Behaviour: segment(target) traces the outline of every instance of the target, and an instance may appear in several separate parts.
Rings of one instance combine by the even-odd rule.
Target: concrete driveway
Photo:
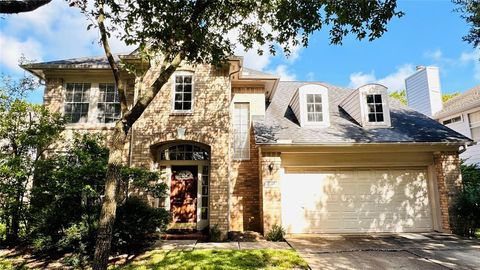
[[[299,236],[287,238],[287,242],[306,260],[312,269],[419,269],[423,270],[432,269],[480,269],[480,240],[471,240],[448,234],[434,233],[406,233],[391,235],[335,235]]]

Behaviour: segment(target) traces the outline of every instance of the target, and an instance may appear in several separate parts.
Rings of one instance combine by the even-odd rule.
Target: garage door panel
[[[310,168],[308,172],[302,172],[288,173],[282,180],[282,217],[284,227],[291,233],[384,232],[430,231],[432,226],[425,170],[418,169],[390,170],[367,169],[320,172],[314,172]]]

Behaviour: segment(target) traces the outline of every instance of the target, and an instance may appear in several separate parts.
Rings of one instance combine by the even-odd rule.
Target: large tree
[[[274,53],[282,49],[287,55],[294,46],[307,46],[311,34],[323,28],[328,29],[330,43],[341,44],[344,37],[350,33],[359,39],[373,40],[385,33],[387,23],[394,17],[400,17],[403,13],[396,11],[396,0],[303,0],[299,1],[245,0],[189,0],[167,1],[135,0],[94,0],[92,5],[88,5],[89,0],[70,0],[70,3],[79,7],[91,18],[95,20],[94,26],[98,27],[101,42],[113,73],[117,89],[123,89],[124,81],[121,70],[126,67],[115,61],[109,45],[109,37],[115,35],[127,44],[138,46],[138,55],[147,65],[146,69],[136,72],[142,87],[141,94],[133,106],[128,106],[124,91],[118,91],[121,104],[122,117],[116,124],[109,143],[110,150],[104,200],[99,223],[99,228],[93,266],[94,270],[107,268],[112,232],[116,211],[117,184],[120,178],[123,150],[128,141],[129,131],[177,68],[182,63],[223,65],[232,54],[237,43],[249,50],[258,45],[267,45],[268,52],[259,49],[258,53]]]

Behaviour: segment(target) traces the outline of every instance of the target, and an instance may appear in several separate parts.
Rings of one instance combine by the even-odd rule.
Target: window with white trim
[[[382,95],[380,94],[367,94],[366,97],[367,106],[368,114],[368,121],[372,123],[384,122],[384,111],[382,99]]]
[[[202,220],[208,220],[208,213],[209,193],[209,167],[207,166],[203,166],[202,173],[201,186],[201,214],[200,216]]]
[[[468,115],[471,132],[471,137],[474,141],[479,142],[480,142],[480,111],[476,111],[478,112],[471,113]]]
[[[322,94],[306,94],[307,114],[307,121],[310,122],[323,122],[323,118],[322,99]]]
[[[90,97],[90,93],[91,83],[66,83],[66,91],[64,107],[64,114],[65,118],[68,123],[86,123],[88,120],[88,114]]]
[[[193,74],[176,74],[174,84],[174,97],[173,104],[175,112],[191,112],[193,103]]]
[[[456,116],[458,117],[454,117],[443,121],[444,126],[445,125],[458,122],[461,122],[462,120],[461,116]]]
[[[250,103],[234,103],[233,121],[234,129],[234,148],[233,146],[235,160],[248,160],[250,157],[250,143],[249,139],[250,121]]]
[[[121,111],[119,98],[118,91],[115,90],[115,85],[110,83],[99,83],[99,97],[97,105],[98,113],[97,119],[101,123],[112,123],[117,121],[121,116]]]

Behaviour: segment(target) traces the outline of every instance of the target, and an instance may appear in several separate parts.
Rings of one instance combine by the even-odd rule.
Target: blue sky
[[[381,38],[372,42],[358,41],[353,38],[347,38],[342,46],[329,45],[327,31],[318,32],[312,37],[308,48],[296,48],[290,58],[279,55],[274,57],[266,55],[257,56],[254,51],[243,52],[242,48],[237,48],[236,53],[245,56],[245,66],[281,75],[283,80],[322,81],[341,86],[354,87],[370,82],[378,82],[386,85],[391,90],[403,89],[403,79],[413,73],[416,65],[435,65],[440,67],[442,88],[442,92],[463,92],[480,83],[480,53],[461,39],[467,33],[468,27],[458,13],[452,12],[455,7],[450,0],[412,1],[399,1],[399,9],[407,13],[404,17],[391,21],[388,27],[388,32]],[[30,13],[0,17],[0,73],[16,77],[22,76],[23,71],[17,67],[18,58],[22,53],[28,58],[44,61],[86,56],[101,55],[103,50],[97,43],[98,35],[95,30],[87,31],[88,22],[76,9],[68,7],[64,0],[56,0],[50,4]],[[115,52],[127,52],[133,48],[127,47],[117,40],[112,40],[112,46]],[[30,97],[30,101],[41,102],[42,89]]]

